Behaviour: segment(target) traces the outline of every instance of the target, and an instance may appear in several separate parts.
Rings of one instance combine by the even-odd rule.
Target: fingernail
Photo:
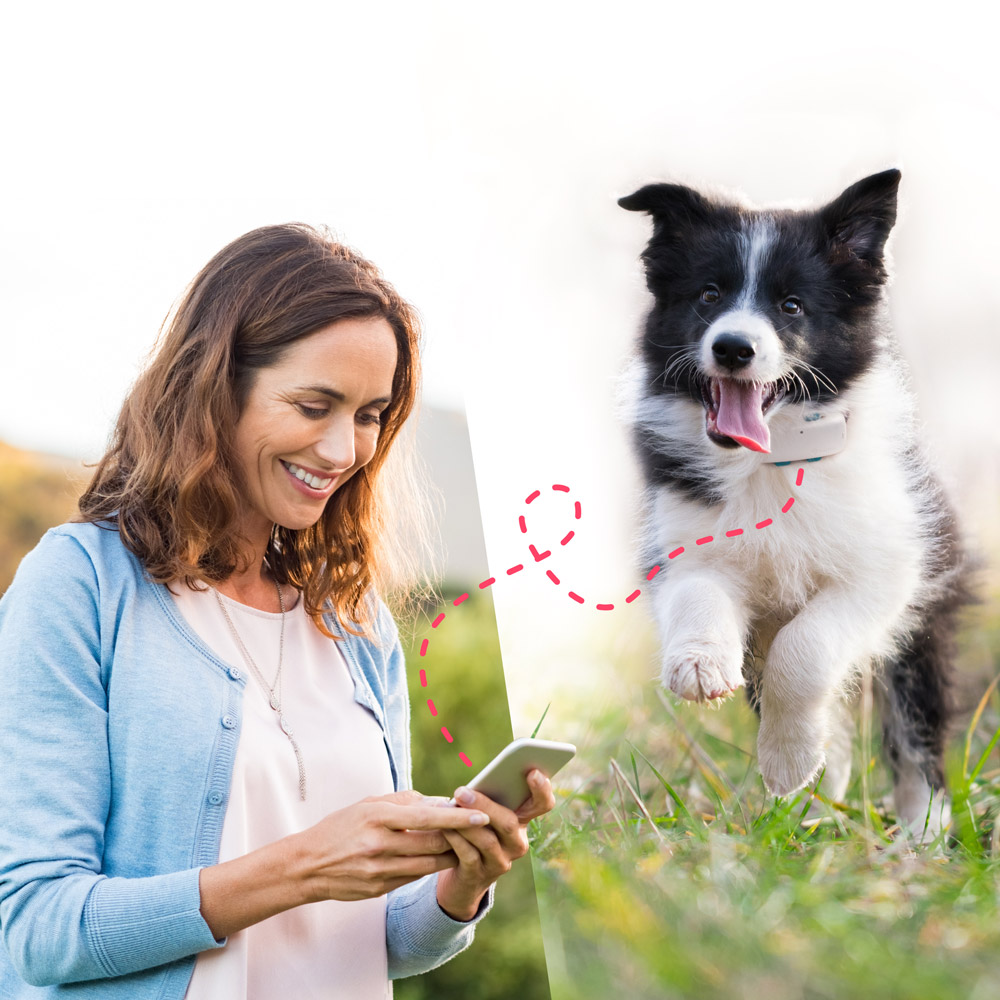
[[[472,815],[470,822],[474,825],[485,825],[489,823],[489,818],[485,813],[477,812]]]
[[[467,806],[475,802],[475,796],[473,792],[464,786],[460,786],[455,792],[453,797],[459,804]]]

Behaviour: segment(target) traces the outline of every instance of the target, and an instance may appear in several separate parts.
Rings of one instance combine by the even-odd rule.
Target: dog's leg
[[[654,607],[661,638],[662,656],[662,682],[680,697],[695,701],[708,701],[726,697],[743,684],[742,668],[746,621],[739,592],[723,575],[710,573],[696,573],[665,580],[656,593]]]
[[[933,840],[949,825],[950,809],[945,790],[943,758],[952,703],[950,685],[951,639],[950,622],[937,621],[937,628],[927,627],[912,637],[907,646],[885,669],[880,690],[883,720],[884,748],[894,776],[894,802],[899,821],[922,841]]]
[[[843,585],[831,585],[814,596],[792,620],[777,633],[768,655],[761,680],[760,700],[761,724],[758,739],[758,759],[766,786],[777,795],[791,794],[813,779],[823,765],[833,733],[831,715],[853,669],[890,644],[884,622],[897,620],[904,606],[901,593],[885,585],[880,591]]]
[[[835,802],[842,802],[850,784],[853,742],[855,723],[848,700],[844,695],[834,699],[828,717],[828,733],[825,748],[825,764],[822,780],[817,790],[825,798]]]

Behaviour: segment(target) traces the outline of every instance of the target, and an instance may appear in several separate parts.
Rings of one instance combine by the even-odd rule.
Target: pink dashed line
[[[551,555],[551,549],[540,553],[532,543],[528,545],[536,564]],[[584,597],[572,590],[567,590],[567,597],[581,605],[586,603]],[[725,538],[735,538],[744,534],[744,528],[735,528],[725,531]],[[487,589],[498,581],[492,575],[478,584],[480,590]],[[630,604],[641,596],[642,591],[637,588],[625,598],[625,603]],[[615,603],[596,603],[595,608],[599,611],[610,611],[615,609]],[[673,560],[685,552],[685,546],[679,546],[668,554],[668,559]],[[715,536],[709,535],[695,540],[695,545],[700,546],[715,541]],[[506,575],[511,576],[523,570],[525,564],[518,564],[506,569]],[[469,600],[470,593],[464,593],[451,602],[456,607]],[[574,502],[574,518],[579,521],[582,517],[582,504],[578,501]],[[649,582],[659,573],[662,567],[656,564],[645,576]],[[546,576],[556,585],[561,585],[560,578],[550,569],[546,569]],[[441,726],[441,733],[449,744],[454,742],[454,738],[446,726]],[[520,533],[527,534],[527,526],[525,516],[520,514],[518,521]],[[773,524],[773,518],[767,518],[755,524],[756,529],[763,529]],[[435,629],[445,620],[445,613],[441,611],[430,625]],[[782,513],[787,513],[795,503],[795,498],[790,496],[781,509]],[[432,716],[437,716],[438,711],[433,699],[427,699],[428,709]],[[427,672],[421,668],[419,676],[421,686],[426,688],[428,684]],[[560,484],[553,484],[552,491],[570,493],[570,487]],[[795,482],[797,486],[801,486],[804,478],[804,468],[798,468]],[[536,489],[524,501],[529,505],[542,494]],[[575,535],[575,531],[571,530],[559,542],[564,547]],[[420,645],[420,657],[426,656],[429,640],[425,638]],[[472,762],[463,751],[457,755],[467,767],[472,767]]]

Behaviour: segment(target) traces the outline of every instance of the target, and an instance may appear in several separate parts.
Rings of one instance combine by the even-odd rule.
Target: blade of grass
[[[707,839],[707,833],[703,823],[696,824],[686,805],[670,784],[642,752],[636,748],[636,751],[644,761],[691,826],[692,832],[703,841]]]
[[[632,788],[616,761],[612,758],[611,765],[613,770],[618,781],[627,789],[639,808],[641,812],[663,844],[668,844],[667,839],[655,822],[641,798],[636,789]]]
[[[962,774],[968,775],[968,765],[973,734],[977,727],[990,697],[1000,681],[1000,674],[997,674],[988,687],[979,702],[967,729],[964,750]]]
[[[551,706],[551,702],[549,702],[542,714],[537,724],[531,734],[531,738],[535,738],[540,729]]]

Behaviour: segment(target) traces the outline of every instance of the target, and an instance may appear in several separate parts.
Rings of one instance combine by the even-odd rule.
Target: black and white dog
[[[966,599],[965,564],[949,505],[923,457],[906,372],[888,328],[883,299],[887,276],[883,249],[895,219],[899,171],[888,170],[861,180],[818,211],[755,210],[672,184],[651,184],[620,200],[621,207],[651,214],[654,233],[642,256],[653,301],[628,380],[628,406],[647,485],[642,553],[647,568],[659,565],[652,598],[662,643],[662,680],[676,695],[699,702],[724,698],[744,684],[760,716],[757,757],[766,786],[775,794],[789,794],[823,774],[821,791],[838,800],[849,786],[852,719],[847,708],[864,672],[873,671],[881,708],[885,747],[894,775],[896,813],[915,832],[933,836],[949,822],[942,759],[951,705],[951,661],[956,614]]]

